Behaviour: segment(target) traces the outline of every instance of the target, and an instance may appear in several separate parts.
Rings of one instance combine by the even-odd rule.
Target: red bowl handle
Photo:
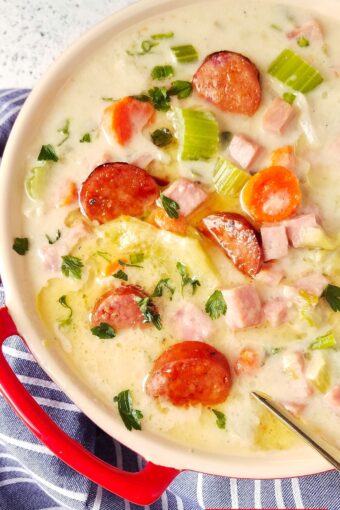
[[[143,470],[136,473],[126,472],[114,467],[99,459],[70,437],[53,422],[21,384],[7,362],[1,348],[0,349],[0,392],[18,415],[37,438],[43,442],[51,451],[72,468],[97,484],[119,496],[139,505],[149,505],[159,498],[179,472],[175,469],[159,466],[147,461]],[[19,334],[6,306],[0,309],[0,347],[9,336]]]

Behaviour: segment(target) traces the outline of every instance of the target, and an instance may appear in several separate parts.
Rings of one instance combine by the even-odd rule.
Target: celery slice
[[[326,393],[330,386],[330,375],[329,368],[324,356],[321,352],[315,352],[307,367],[306,372],[306,378],[318,391],[322,393]]]
[[[321,336],[317,338],[309,345],[309,349],[312,350],[316,350],[333,349],[337,347],[337,343],[334,335],[333,332],[329,332],[329,333],[323,336]]]
[[[26,179],[25,184],[25,188],[28,196],[34,200],[40,199],[43,195],[45,189],[47,178],[48,164],[43,165],[32,168],[29,174]]]
[[[239,194],[248,180],[250,179],[250,175],[246,172],[240,169],[233,164],[229,161],[219,156],[214,170],[213,177],[214,186],[217,192],[223,195],[228,196],[234,196]]]
[[[175,57],[177,61],[177,62],[184,63],[192,62],[198,60],[198,53],[196,49],[190,44],[186,45],[175,46],[171,47],[171,50]]]
[[[194,109],[185,109],[175,108],[175,122],[178,141],[179,139],[179,153],[182,160],[190,160],[194,161],[203,160],[208,160],[216,154],[219,142],[219,132],[217,122],[213,114],[207,111],[203,111]]]
[[[272,62],[268,69],[268,73],[293,89],[300,92],[305,93],[310,92],[323,82],[324,80],[320,73],[303,59],[289,48],[287,48]]]

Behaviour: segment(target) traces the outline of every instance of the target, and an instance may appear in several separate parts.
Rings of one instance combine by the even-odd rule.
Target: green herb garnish
[[[301,47],[308,47],[310,44],[309,40],[306,37],[302,36],[297,39],[297,44]]]
[[[79,141],[81,143],[91,143],[91,134],[87,132],[87,133],[84,134]]]
[[[168,145],[172,142],[173,138],[173,136],[171,132],[168,128],[159,128],[150,134],[153,143],[158,147],[163,147]]]
[[[196,291],[197,287],[201,285],[198,279],[189,277],[189,274],[187,266],[186,266],[180,262],[177,262],[176,267],[182,279],[182,293],[183,295],[183,290],[185,286],[190,285],[192,288],[192,293],[193,295]]]
[[[160,33],[159,33],[151,35],[151,38],[155,40],[159,40],[171,38],[174,36],[174,32],[170,31],[172,32]]]
[[[340,287],[338,287],[334,285],[328,285],[324,291],[322,295],[326,300],[334,312],[336,312],[340,311]]]
[[[317,338],[309,345],[309,350],[314,350],[335,349],[337,347],[337,343],[334,335],[333,332],[330,332],[325,335],[321,336]]]
[[[127,429],[131,431],[133,429],[137,430],[141,430],[141,419],[144,417],[141,411],[133,408],[132,403],[132,399],[130,390],[124,390],[114,397],[114,402],[118,404],[118,410],[121,417]]]
[[[179,210],[180,208],[178,203],[165,195],[162,193],[160,193],[160,200],[163,207],[165,211],[170,218],[177,219],[179,218]]]
[[[182,80],[176,80],[171,83],[171,87],[168,91],[168,95],[173,96],[171,95],[176,95],[179,99],[183,99],[189,97],[192,92],[192,86],[191,82]]]
[[[116,332],[108,323],[102,322],[99,325],[92,328],[91,329],[92,334],[100,338],[101,339],[110,339],[115,337],[116,336]]]
[[[151,102],[151,97],[146,94],[138,94],[140,95],[136,95],[130,96],[137,100],[143,102]]]
[[[70,134],[69,128],[70,124],[70,119],[66,119],[64,126],[62,128],[58,129],[58,132],[64,135],[64,137],[61,141],[57,146],[59,147],[60,146],[69,138]]]
[[[169,278],[166,278],[159,280],[152,294],[151,293],[151,297],[162,297],[163,295],[163,291],[168,290],[170,294],[170,300],[172,300],[172,297],[175,291],[175,289],[171,284],[171,279]]]
[[[62,295],[58,300],[59,303],[70,312],[67,318],[65,319],[61,319],[58,321],[61,326],[66,326],[70,325],[71,321],[72,321],[73,311],[71,307],[68,304],[66,300],[66,295]]]
[[[151,89],[149,89],[148,93],[151,101],[156,110],[165,112],[169,110],[170,108],[170,99],[168,95],[167,90],[165,87],[155,87]]]
[[[135,296],[134,299],[138,305],[142,314],[144,318],[144,323],[152,323],[158,330],[162,330],[162,325],[160,316],[155,307],[153,303],[149,297],[142,298],[138,296]]]
[[[76,279],[81,279],[82,275],[82,272],[83,264],[80,258],[72,256],[62,256],[62,264],[61,268],[62,272],[66,277],[70,277],[71,276]]]
[[[118,271],[112,275],[115,278],[120,279],[124,281],[128,281],[128,275],[122,270],[120,270]]]
[[[113,102],[116,100],[112,97],[107,97],[105,96],[101,98],[103,101],[108,102]]]
[[[221,316],[226,314],[227,308],[222,292],[220,290],[216,290],[209,298],[206,303],[205,308],[206,313],[214,320],[219,318]]]
[[[190,44],[186,45],[176,46],[171,47],[171,51],[172,51],[178,63],[187,63],[195,61],[198,59],[198,54],[196,49]]]
[[[215,414],[216,418],[216,424],[218,428],[222,429],[226,429],[226,417],[224,413],[215,409],[211,409],[214,414]]]
[[[292,93],[288,92],[285,92],[282,97],[283,97],[284,101],[285,101],[289,104],[292,105],[296,99],[296,95]]]
[[[38,161],[52,161],[57,162],[59,158],[58,157],[53,146],[50,144],[46,144],[48,145],[42,145],[40,152],[38,156]]]
[[[58,228],[56,235],[54,239],[52,239],[49,235],[45,234],[45,235],[47,239],[49,244],[52,245],[56,243],[61,237],[61,232]]]
[[[13,250],[20,255],[25,255],[26,253],[29,249],[29,239],[27,238],[17,238],[19,237],[15,238],[12,247]]]
[[[174,70],[172,66],[170,65],[159,65],[157,66],[156,66],[152,69],[151,74],[152,79],[157,80],[163,80],[169,77],[175,76],[174,75]]]

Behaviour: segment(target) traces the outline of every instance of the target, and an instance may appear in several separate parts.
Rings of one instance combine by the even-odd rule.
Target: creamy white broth
[[[317,17],[323,28],[325,43],[313,43],[307,48],[299,48],[294,40],[289,41],[285,34],[310,18],[312,14],[296,8],[250,1],[235,2],[218,0],[184,7],[135,26],[107,43],[80,68],[76,70],[51,104],[27,156],[27,171],[36,166],[36,158],[43,144],[54,144],[60,160],[50,165],[49,177],[43,199],[36,202],[23,195],[24,233],[31,241],[31,247],[26,256],[32,285],[37,295],[51,278],[65,279],[60,272],[45,269],[39,252],[47,245],[46,234],[53,237],[60,228],[63,240],[67,235],[64,220],[76,206],[58,207],[60,191],[66,179],[71,180],[80,186],[96,166],[108,161],[132,162],[147,153],[154,160],[153,171],[172,180],[182,176],[210,185],[214,162],[182,162],[176,158],[176,147],[169,150],[157,149],[144,134],[137,137],[130,146],[122,148],[104,129],[103,110],[112,103],[103,101],[103,97],[119,98],[142,93],[153,85],[149,72],[156,65],[170,64],[174,66],[176,79],[189,80],[207,55],[218,50],[231,50],[245,55],[255,63],[261,74],[263,97],[260,108],[253,117],[225,113],[193,94],[185,100],[172,99],[172,104],[179,107],[202,106],[216,115],[220,130],[249,135],[266,149],[251,170],[255,171],[268,166],[272,149],[289,144],[295,145],[300,158],[301,186],[304,197],[301,210],[314,203],[320,208],[322,224],[328,234],[338,234],[340,217],[335,211],[340,198],[337,153],[328,148],[340,135],[338,124],[340,92],[337,68],[340,63],[340,50],[337,43],[339,25],[332,20]],[[286,352],[308,348],[311,341],[331,330],[340,335],[339,320],[324,302],[311,311],[313,326],[303,318],[298,307],[292,303],[287,324],[274,328],[267,324],[234,332],[227,328],[224,316],[213,322],[208,342],[227,356],[232,365],[242,347],[253,347],[263,352],[266,362],[258,373],[234,378],[230,397],[217,408],[227,416],[227,430],[216,428],[216,418],[210,409],[199,406],[180,408],[165,402],[156,402],[145,394],[144,383],[153,362],[163,350],[179,341],[173,316],[181,306],[180,280],[177,274],[176,292],[172,301],[164,298],[157,301],[164,329],[124,330],[114,340],[99,340],[91,334],[87,306],[78,316],[80,330],[69,333],[52,320],[61,311],[49,309],[51,316],[44,319],[50,329],[47,345],[52,342],[60,347],[69,363],[96,396],[112,407],[112,416],[119,416],[111,398],[128,387],[133,395],[134,406],[143,412],[142,428],[192,447],[222,453],[236,449],[258,447],[256,439],[262,412],[248,394],[253,389],[265,391],[279,400],[291,400],[287,395],[298,394],[299,386],[282,371],[283,357]],[[265,73],[268,66],[285,47],[291,47],[319,70],[326,80],[312,92],[297,99],[296,107],[300,114],[283,136],[269,134],[261,128],[263,115],[274,97],[280,96],[287,89]],[[279,286],[269,286],[254,279],[262,300],[283,296],[299,276],[313,272],[324,273],[334,285],[340,283],[338,264],[332,251],[300,249],[290,249],[286,257],[276,263],[285,270],[286,276]],[[203,240],[202,245],[214,264],[201,278],[202,284],[194,296],[184,295],[202,310],[212,291],[249,283],[249,279],[237,270],[221,251]],[[323,394],[315,392],[302,416],[320,429],[321,433],[337,442],[339,418],[326,402]],[[139,284],[150,294],[162,273],[146,258],[143,270],[129,268],[129,283]],[[152,34],[174,31],[174,38],[163,40],[146,55],[132,57],[126,53]],[[192,43],[199,53],[199,62],[176,65],[169,46]],[[275,429],[272,437],[268,437],[268,448],[281,448],[295,443],[281,428]],[[330,366],[332,385],[340,384],[339,353],[326,352],[327,360]],[[94,298],[120,282],[102,277],[93,286]],[[157,112],[157,120],[150,130],[166,126],[172,129],[172,113]],[[70,118],[70,138],[58,148],[64,134],[57,132]],[[78,142],[86,132],[91,134],[91,143]],[[83,283],[66,281],[75,291]],[[285,348],[278,354],[265,356],[274,348]],[[228,158],[227,149],[219,151]],[[95,239],[95,234],[88,234],[89,239]]]

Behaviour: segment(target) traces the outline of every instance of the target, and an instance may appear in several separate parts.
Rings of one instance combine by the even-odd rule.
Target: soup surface
[[[212,0],[177,9],[139,24],[109,40],[77,70],[52,100],[27,154],[27,176],[22,206],[23,228],[13,247],[24,257],[37,297],[37,308],[48,329],[46,347],[57,346],[75,372],[130,430],[138,434],[149,431],[196,449],[222,453],[235,450],[290,448],[296,440],[252,399],[249,392],[256,390],[269,394],[339,447],[340,413],[340,326],[339,199],[338,175],[340,160],[340,49],[338,43],[339,23],[295,8],[249,0]]]

